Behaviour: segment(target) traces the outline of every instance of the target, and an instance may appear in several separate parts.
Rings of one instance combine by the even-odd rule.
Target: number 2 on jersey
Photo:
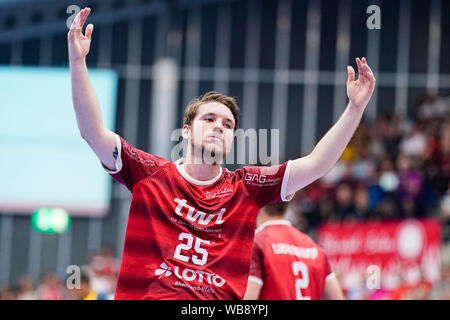
[[[183,255],[180,250],[189,250],[192,248],[193,240],[193,236],[188,233],[181,233],[178,238],[181,241],[187,240],[187,243],[181,243],[177,245],[174,255],[174,258],[185,262],[189,262],[189,256]],[[194,247],[194,250],[201,255],[201,259],[196,255],[192,255],[192,263],[199,265],[203,265],[207,262],[208,252],[206,249],[200,247],[202,243],[210,244],[210,242],[206,240],[203,240],[195,236],[196,239]]]
[[[295,277],[301,276],[302,277],[296,279],[295,281],[296,297],[297,300],[309,300],[312,299],[308,296],[303,296],[301,290],[307,288],[309,284],[309,276],[308,269],[307,265],[302,262],[298,261],[297,261],[292,264],[292,270]]]

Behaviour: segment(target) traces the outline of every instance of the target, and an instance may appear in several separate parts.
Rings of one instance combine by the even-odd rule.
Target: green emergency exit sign
[[[31,225],[34,230],[41,233],[56,234],[61,234],[65,232],[70,228],[71,220],[70,216],[64,209],[58,208],[40,208],[33,213],[31,217]]]

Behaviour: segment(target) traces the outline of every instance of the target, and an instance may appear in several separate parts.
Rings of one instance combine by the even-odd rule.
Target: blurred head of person
[[[450,221],[450,182],[449,184],[449,189],[448,189],[446,194],[442,197],[440,204],[440,207],[441,217],[444,222],[446,222]]]
[[[33,283],[29,276],[25,274],[20,277],[19,284],[20,286],[17,299],[20,300],[36,300],[37,298],[36,293],[34,290]]]
[[[413,163],[412,159],[406,155],[400,154],[397,160],[397,166],[399,173],[399,184],[398,193],[401,199],[414,199],[420,196],[422,189],[422,179],[418,171],[414,171]]]
[[[353,201],[353,192],[352,187],[350,184],[346,183],[341,183],[341,184],[337,186],[335,195],[336,199],[336,203],[338,207],[346,207],[352,205]]]
[[[220,164],[225,156],[230,152],[234,136],[235,130],[237,129],[240,110],[234,98],[215,92],[208,92],[190,101],[185,111],[184,115],[182,133],[183,138],[188,142],[188,147],[187,151],[196,161],[199,154],[201,157],[201,163],[214,164]]]
[[[286,213],[283,218],[289,220],[295,228],[296,228],[304,232],[307,230],[309,222],[305,217],[302,205],[298,203],[293,203],[291,199],[291,201],[289,204],[286,209]]]
[[[33,285],[32,281],[28,275],[25,274],[20,277],[20,284],[21,292],[26,292],[33,291]]]
[[[439,96],[435,94],[425,93],[416,100],[415,107],[415,114],[416,120],[421,121],[427,121],[434,118],[443,116],[445,112],[446,108],[445,102]]]
[[[40,280],[40,284],[37,289],[37,295],[39,300],[64,300],[66,292],[65,292],[64,288],[60,282],[57,275],[51,272],[42,276]]]
[[[412,168],[411,158],[405,154],[399,154],[396,161],[397,169],[400,174],[409,172]]]
[[[91,296],[95,295],[96,296],[91,287],[90,283],[91,277],[89,273],[89,271],[84,268],[82,268],[80,273],[80,277],[79,286],[78,288],[71,289],[70,292],[72,296],[75,300],[91,300]]]
[[[385,154],[380,161],[379,167],[380,173],[389,172],[395,171],[394,170],[394,165],[390,157],[386,154]]]
[[[41,284],[45,286],[50,288],[59,287],[60,285],[59,278],[58,280],[57,274],[49,272],[51,273],[44,274],[41,278]]]
[[[355,211],[358,217],[363,218],[367,218],[370,208],[369,194],[367,189],[363,186],[358,186],[355,191],[354,194],[354,199]]]
[[[450,154],[450,120],[443,125],[440,132],[441,142],[441,152],[445,154]]]
[[[416,285],[411,288],[406,294],[404,298],[406,299],[404,300],[428,300],[430,292],[432,288],[432,284],[424,280],[422,281],[421,281]]]
[[[395,218],[398,214],[399,212],[398,207],[396,203],[393,199],[389,198],[384,198],[378,205],[375,211],[375,217],[381,219],[388,219]]]
[[[354,217],[354,200],[353,187],[350,183],[346,182],[341,182],[336,188],[335,192],[334,207],[335,212],[340,219],[347,219],[352,220]]]
[[[8,284],[4,284],[0,289],[0,300],[16,300],[17,298],[17,288],[14,287]]]
[[[260,209],[260,211],[258,214],[256,224],[257,227],[261,226],[264,223],[271,220],[278,220],[285,219],[285,217],[289,202],[280,202],[278,203],[270,204]]]
[[[103,244],[100,250],[99,254],[104,257],[113,258],[114,258],[114,255],[113,250],[109,245]]]

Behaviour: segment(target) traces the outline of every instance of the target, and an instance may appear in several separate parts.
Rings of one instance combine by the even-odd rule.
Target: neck
[[[194,152],[188,152],[186,157],[183,162],[183,165],[185,172],[195,179],[202,181],[207,181],[215,178],[220,173],[221,165],[220,163],[209,164],[202,160],[201,158],[197,159],[193,153]]]
[[[285,220],[285,217],[283,216],[269,216],[260,213],[257,218],[257,227],[259,227],[265,223],[269,221],[280,220]]]

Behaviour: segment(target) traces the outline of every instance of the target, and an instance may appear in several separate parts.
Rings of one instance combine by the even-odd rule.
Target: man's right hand
[[[72,62],[85,59],[89,51],[91,42],[91,37],[93,30],[93,24],[89,24],[86,28],[85,35],[82,34],[83,26],[90,12],[90,8],[84,8],[78,13],[73,22],[68,33],[68,41],[69,61]]]

